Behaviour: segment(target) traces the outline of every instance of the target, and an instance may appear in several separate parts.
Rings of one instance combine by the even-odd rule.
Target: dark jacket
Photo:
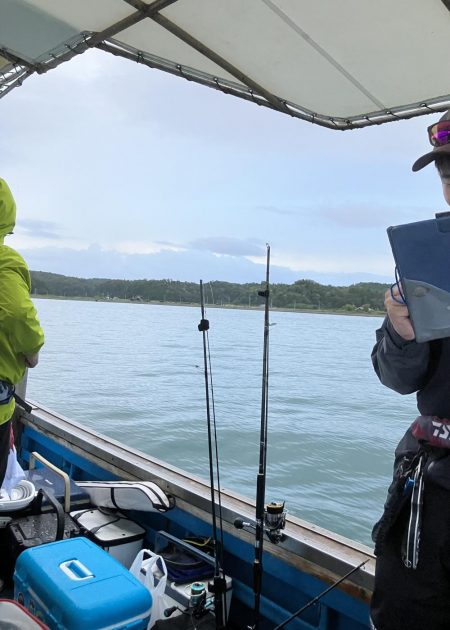
[[[377,559],[374,591],[371,603],[371,614],[375,627],[385,630],[449,630],[450,620],[450,449],[433,447],[429,441],[417,441],[409,427],[396,448],[393,481],[389,489],[383,516],[372,531]],[[417,401],[422,420],[435,420],[433,416],[450,419],[450,338],[420,344],[403,340],[386,319],[377,333],[377,341],[372,354],[374,368],[382,383],[402,394],[417,392]],[[409,548],[408,539],[412,495],[411,484],[419,458],[424,464],[423,472],[424,492],[420,521],[415,521],[419,528],[419,561],[415,569],[405,567],[405,554]],[[416,516],[418,503],[415,507]]]
[[[450,338],[423,343],[412,341],[406,341],[396,333],[387,317],[376,334],[377,342],[372,352],[372,361],[376,372],[381,382],[388,387],[402,394],[417,392],[417,405],[421,415],[450,419]],[[409,428],[397,446],[395,454],[393,481],[389,488],[383,516],[375,526],[371,535],[376,543],[375,553],[381,552],[386,537],[409,498],[405,491],[405,483],[416,463],[419,450],[426,451],[427,457],[424,479],[446,489],[450,489],[450,450],[444,449],[429,448],[427,444],[419,444]]]
[[[418,343],[414,341],[406,341],[399,336],[393,328],[387,317],[382,326],[376,333],[377,342],[372,353],[372,360],[376,373],[383,384],[401,394],[410,394],[417,391],[417,404],[420,414],[424,415],[437,416],[441,418],[450,418],[450,338],[423,343]]]

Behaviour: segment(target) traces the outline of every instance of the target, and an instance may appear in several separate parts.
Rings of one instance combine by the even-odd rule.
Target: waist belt
[[[5,405],[9,403],[14,396],[15,389],[13,385],[6,381],[0,379],[0,405]]]
[[[431,445],[439,448],[450,449],[450,419],[440,418],[436,416],[424,416],[422,415],[417,417],[411,427],[413,436],[418,440],[426,442]]]
[[[393,481],[389,489],[383,515],[373,528],[372,537],[375,543],[375,555],[382,554],[387,537],[402,512],[408,508],[409,517],[401,546],[401,554],[403,562],[407,568],[416,569],[418,565],[424,489],[426,484],[435,485],[450,491],[450,420],[433,416],[418,416],[397,446]]]
[[[416,569],[419,556],[419,548],[421,527],[424,484],[423,474],[427,464],[428,454],[422,453],[412,473],[407,481],[407,490],[411,490],[410,516],[407,530],[403,543],[402,556],[404,564],[408,568]],[[445,450],[450,449],[450,419],[440,418],[436,416],[424,416],[420,415],[411,426],[413,436],[422,443],[424,448],[428,446],[435,447],[428,451],[429,455],[437,452],[433,449]]]

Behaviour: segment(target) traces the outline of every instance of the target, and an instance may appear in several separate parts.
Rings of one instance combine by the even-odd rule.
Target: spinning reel
[[[284,540],[285,536],[283,532],[286,522],[285,501],[274,500],[265,505],[264,514],[264,530],[268,538],[273,544],[277,544]],[[251,522],[247,522],[240,518],[234,520],[234,526],[238,529],[256,529],[255,524]]]

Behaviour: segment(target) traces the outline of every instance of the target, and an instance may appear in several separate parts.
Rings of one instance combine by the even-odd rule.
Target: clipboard
[[[450,212],[436,213],[436,218],[387,228],[387,232],[403,292],[416,338],[419,343],[441,338],[450,337]]]

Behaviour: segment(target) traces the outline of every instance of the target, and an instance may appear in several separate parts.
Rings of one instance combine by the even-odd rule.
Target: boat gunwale
[[[178,507],[206,521],[210,520],[210,488],[206,481],[185,471],[119,442],[49,409],[34,401],[27,400],[32,407],[31,414],[20,410],[18,414],[19,421],[42,434],[47,435],[60,444],[123,479],[154,481],[165,491],[174,496]],[[373,587],[375,560],[372,550],[368,547],[296,517],[288,514],[284,541],[277,545],[267,542],[266,552],[302,570],[306,570],[327,583],[331,583],[368,558],[368,562],[345,582],[341,589],[360,599],[368,602]],[[254,540],[253,533],[236,529],[233,524],[237,516],[254,522],[255,514],[255,501],[226,489],[222,489],[222,510],[225,532],[248,543]]]

